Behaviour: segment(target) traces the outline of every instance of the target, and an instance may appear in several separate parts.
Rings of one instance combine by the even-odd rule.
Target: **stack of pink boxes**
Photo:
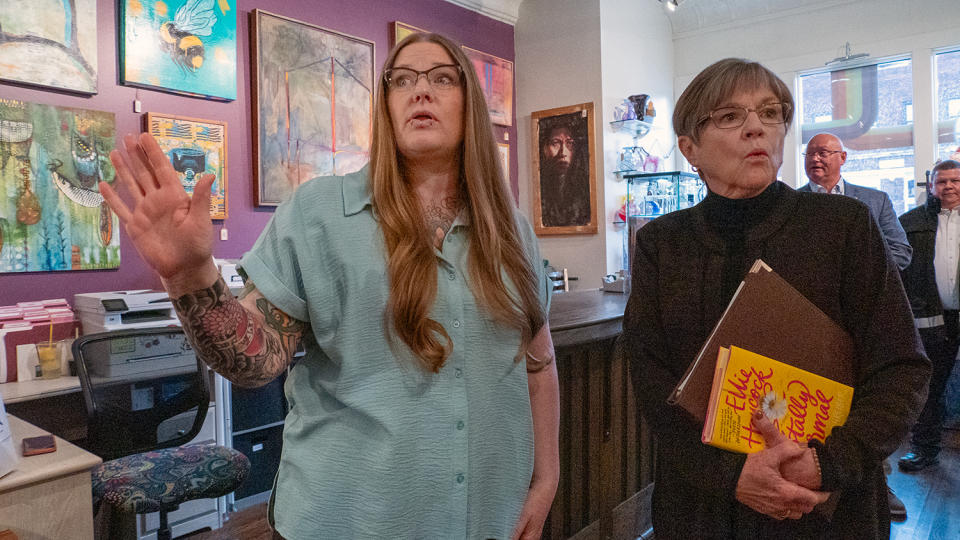
[[[32,374],[18,373],[17,345],[29,345],[50,340],[52,331],[52,340],[56,341],[77,337],[81,326],[69,304],[64,298],[29,302],[23,302],[9,306],[0,306],[0,383],[23,381],[34,378]]]

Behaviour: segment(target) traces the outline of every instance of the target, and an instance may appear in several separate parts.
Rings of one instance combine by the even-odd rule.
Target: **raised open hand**
[[[154,138],[148,133],[141,133],[139,137],[129,134],[123,137],[123,152],[115,150],[109,154],[118,177],[132,199],[132,211],[109,184],[100,182],[100,191],[108,205],[117,215],[142,258],[164,279],[182,282],[205,275],[197,270],[212,266],[213,229],[209,213],[210,188],[216,176],[207,174],[200,177],[191,196],[186,193],[174,168]],[[199,288],[210,283],[198,283]]]

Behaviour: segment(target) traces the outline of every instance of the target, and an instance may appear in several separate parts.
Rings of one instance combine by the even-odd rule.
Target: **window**
[[[915,206],[912,63],[910,59],[897,59],[867,66],[801,75],[797,118],[801,128],[802,152],[810,138],[821,132],[829,132],[841,139],[847,152],[847,160],[842,170],[842,177],[851,183],[875,188],[886,192],[891,198],[895,212],[899,214]],[[960,82],[953,81],[957,89],[954,96],[960,99]],[[960,55],[954,65],[960,69]]]
[[[934,72],[936,96],[936,128],[937,143],[936,159],[960,159],[960,50],[935,54],[934,59]]]

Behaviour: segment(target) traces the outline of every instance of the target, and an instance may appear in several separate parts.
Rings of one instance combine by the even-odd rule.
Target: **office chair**
[[[210,372],[193,352],[181,327],[124,330],[86,335],[74,340],[72,350],[88,414],[88,433],[85,448],[105,460],[91,472],[95,514],[104,500],[111,507],[110,538],[117,538],[130,533],[130,524],[135,514],[159,512],[160,525],[156,540],[169,540],[171,536],[167,515],[188,500],[220,497],[237,489],[247,476],[251,464],[243,453],[209,442],[188,444],[200,431],[205,419],[210,399]]]

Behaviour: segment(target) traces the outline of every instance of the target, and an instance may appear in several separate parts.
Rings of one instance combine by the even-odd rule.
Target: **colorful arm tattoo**
[[[287,367],[307,325],[281,311],[260,295],[249,281],[241,294],[241,299],[254,294],[258,313],[252,313],[235,297],[221,277],[210,287],[192,292],[173,300],[173,304],[183,325],[184,330],[198,355],[211,368],[237,385],[248,387],[263,385],[276,377]]]

